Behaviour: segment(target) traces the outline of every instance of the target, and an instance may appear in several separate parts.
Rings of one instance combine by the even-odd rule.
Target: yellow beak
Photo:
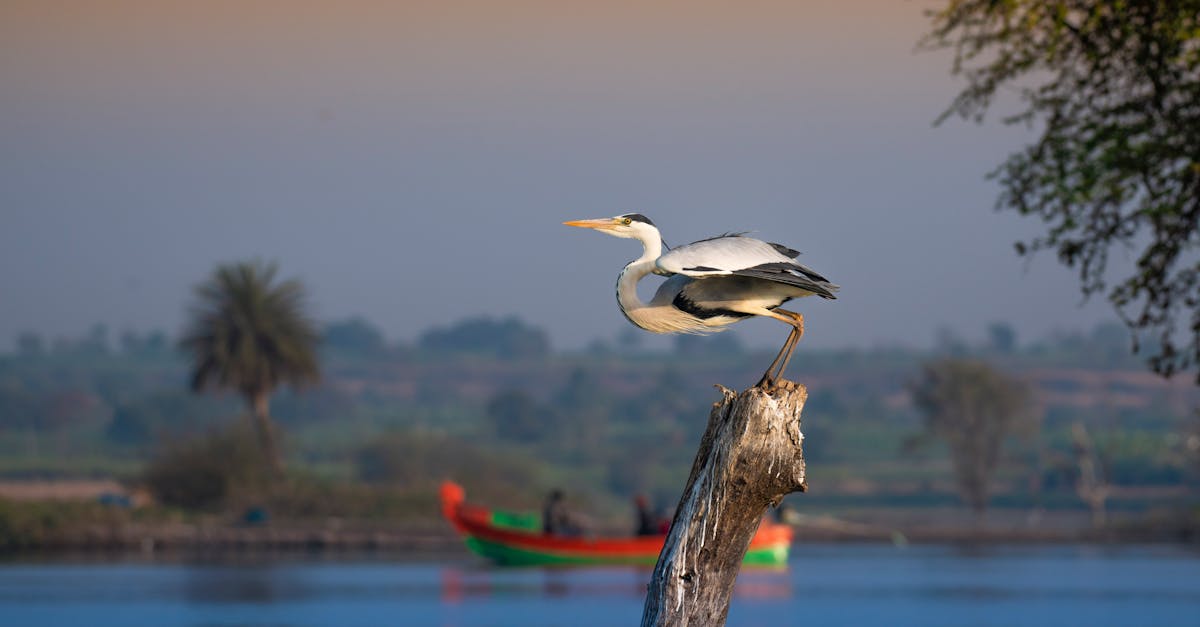
[[[605,218],[603,219],[592,219],[569,221],[563,223],[564,225],[576,227],[595,229],[606,229],[614,227],[614,220],[610,218]]]

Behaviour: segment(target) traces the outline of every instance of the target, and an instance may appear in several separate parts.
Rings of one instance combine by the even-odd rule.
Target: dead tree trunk
[[[808,393],[802,385],[782,380],[770,393],[755,387],[737,394],[719,385],[725,397],[714,406],[669,533],[650,581],[641,626],[708,626],[725,624],[734,584],[749,543],[769,505],[777,505],[787,493],[806,490],[800,415]]]

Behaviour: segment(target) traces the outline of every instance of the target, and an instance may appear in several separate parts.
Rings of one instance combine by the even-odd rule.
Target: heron
[[[804,333],[804,317],[799,313],[783,309],[781,305],[795,298],[814,295],[833,300],[839,287],[812,269],[794,260],[800,252],[780,244],[767,242],[738,233],[729,233],[673,248],[663,253],[663,241],[659,229],[649,218],[639,213],[629,213],[608,218],[567,221],[564,225],[591,229],[611,236],[639,240],[643,247],[642,255],[625,266],[618,278],[616,292],[619,309],[632,324],[649,332],[701,334],[725,330],[728,325],[756,316],[772,318],[790,326],[791,330],[781,349],[755,387],[774,388],[786,368],[796,345]],[[651,273],[667,277],[647,304],[637,294],[637,283]]]

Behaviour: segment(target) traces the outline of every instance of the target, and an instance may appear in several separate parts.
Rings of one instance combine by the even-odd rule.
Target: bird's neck
[[[643,255],[626,265],[618,278],[617,287],[617,298],[621,311],[632,323],[639,327],[646,328],[638,319],[638,313],[648,307],[639,297],[637,291],[637,285],[640,280],[654,271],[656,261],[661,254],[661,238],[655,234],[647,234],[638,238],[643,245]]]

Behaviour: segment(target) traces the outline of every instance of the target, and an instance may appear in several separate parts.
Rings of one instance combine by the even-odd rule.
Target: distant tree
[[[544,439],[548,432],[552,432],[556,426],[550,411],[539,403],[528,394],[520,390],[505,390],[494,396],[489,402],[486,409],[487,418],[497,436],[503,439],[518,441],[535,441]]]
[[[327,324],[322,333],[322,345],[332,349],[362,355],[376,355],[382,352],[385,347],[385,340],[382,332],[376,327],[361,317],[353,317],[348,319]]]
[[[685,444],[694,442],[702,435],[705,424],[695,419],[711,409],[713,392],[711,384],[688,373],[677,365],[669,365],[654,376],[646,373],[649,383],[642,391],[621,401],[607,410],[605,416],[597,418],[610,430],[617,445],[608,447],[606,464],[611,468],[610,479],[626,483],[630,489],[641,482],[632,481],[635,468],[668,467],[684,472],[692,457]],[[649,443],[658,453],[640,460],[639,443]],[[684,476],[675,476],[681,482]]]
[[[107,325],[100,323],[95,323],[90,329],[87,336],[79,345],[79,350],[88,354],[101,355],[106,354],[110,351],[109,332]]]
[[[635,352],[641,348],[644,340],[644,332],[627,326],[618,333],[616,339],[617,346],[624,352]]]
[[[142,350],[149,353],[162,353],[166,351],[169,345],[166,334],[160,330],[155,330],[144,336],[142,342]]]
[[[995,322],[988,325],[988,332],[989,348],[997,353],[1006,354],[1010,354],[1016,349],[1017,343],[1017,336],[1016,332],[1010,324],[1003,322]]]
[[[135,331],[127,330],[121,333],[118,339],[122,352],[126,354],[134,354],[141,351],[141,338]]]
[[[706,385],[697,389],[694,381],[688,381],[677,368],[669,367],[658,374],[650,385],[644,392],[633,398],[627,407],[616,413],[614,418],[639,425],[642,429],[649,429],[685,425],[701,428],[695,419],[695,415],[703,415],[704,410],[712,403]]]
[[[88,391],[77,389],[61,389],[43,396],[39,409],[34,415],[36,429],[47,431],[63,431],[70,427],[83,424],[99,422],[108,415],[109,409],[98,396]]]
[[[1112,322],[1098,324],[1092,329],[1089,339],[1089,344],[1092,350],[1099,355],[1103,355],[1107,362],[1114,364],[1118,364],[1122,361],[1122,357],[1128,355],[1127,349],[1130,335],[1129,330],[1119,323]],[[1127,356],[1123,361],[1128,361]]]
[[[285,389],[272,398],[272,417],[276,424],[293,427],[325,421],[332,417],[351,419],[360,408],[361,396],[336,385],[316,385],[303,390]]]
[[[602,388],[593,370],[578,367],[572,370],[562,388],[559,389],[555,395],[554,400],[561,408],[571,411],[585,411],[607,406],[611,401],[611,396]]]
[[[165,334],[161,331],[154,331],[144,335],[140,335],[136,332],[127,330],[120,335],[119,340],[122,352],[128,355],[147,355],[161,353],[167,349],[168,343]]]
[[[563,387],[558,390],[553,399],[556,421],[555,434],[560,446],[569,451],[576,457],[591,461],[603,456],[601,449],[613,408],[613,399],[592,371],[582,368],[576,368],[570,374]]]
[[[613,353],[613,349],[610,343],[606,340],[602,338],[594,338],[588,342],[585,348],[585,352],[590,355],[597,357],[603,357],[611,355]]]
[[[13,377],[0,377],[0,431],[34,429],[38,423],[36,417],[41,411],[41,400],[38,395],[27,382]]]
[[[488,354],[503,359],[518,359],[542,357],[549,353],[550,345],[546,333],[541,329],[530,326],[514,317],[498,320],[488,317],[479,317],[461,321],[448,328],[435,328],[423,333],[418,342],[421,348],[430,351]]]
[[[441,454],[448,450],[446,437],[439,434],[395,432],[382,435],[361,448],[355,456],[358,477],[367,483],[413,485],[436,480],[438,476],[447,474],[447,467],[453,463]]]
[[[105,430],[105,438],[112,442],[129,445],[140,445],[148,443],[152,438],[154,429],[152,419],[141,407],[131,406],[127,407],[117,407],[114,411],[112,419]]]
[[[959,357],[966,355],[968,352],[968,347],[967,343],[958,333],[948,326],[939,326],[935,332],[935,349],[937,353],[948,356]]]
[[[983,362],[957,359],[949,359],[926,364],[919,379],[909,385],[914,404],[923,415],[927,433],[940,438],[948,445],[960,493],[964,501],[981,517],[986,511],[990,490],[990,481],[998,462],[1003,441],[1017,421],[1027,415],[1030,403],[1030,391],[1024,384],[998,372]]]
[[[196,392],[211,387],[231,389],[240,394],[249,406],[262,453],[277,473],[282,472],[283,462],[277,446],[269,411],[269,398],[280,384],[302,385],[314,382],[320,377],[315,350],[317,333],[305,310],[304,286],[296,280],[276,281],[277,265],[258,262],[220,264],[207,281],[196,286],[189,324],[179,344],[192,356],[192,387]]]
[[[1020,111],[1004,121],[1036,126],[1040,139],[1015,154],[993,173],[1004,189],[996,206],[1037,218],[1046,226],[1046,234],[1015,244],[1020,256],[1051,249],[1066,266],[1077,270],[1084,295],[1104,293],[1127,325],[1157,341],[1142,344],[1152,369],[1166,376],[1200,365],[1200,105],[1200,0],[949,0],[942,10],[931,12],[933,29],[924,43],[954,50],[953,72],[965,76],[968,84],[938,121],[955,114],[981,122],[996,95],[1014,87],[1024,101]],[[1132,272],[1110,286],[1109,255],[1112,250],[1139,250]],[[1135,334],[1134,353],[1140,348]]]
[[[42,337],[36,333],[27,331],[19,334],[17,338],[16,346],[18,355],[25,358],[41,357],[46,351],[45,343]]]
[[[186,434],[194,434],[214,427],[223,418],[229,414],[231,402],[227,399],[199,398],[170,388],[118,402],[114,406],[111,420],[105,430],[105,437],[111,442],[128,445],[150,444],[161,436],[179,437]]]

